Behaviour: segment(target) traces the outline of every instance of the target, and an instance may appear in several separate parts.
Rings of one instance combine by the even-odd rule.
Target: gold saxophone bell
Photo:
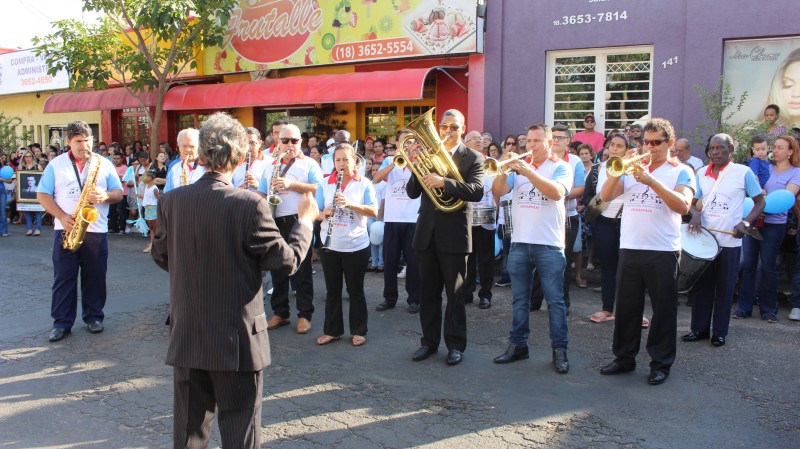
[[[410,135],[405,137],[399,142],[393,162],[396,167],[401,168],[409,167],[420,184],[437,209],[443,212],[456,212],[465,206],[466,202],[459,199],[445,196],[442,189],[434,188],[428,188],[421,180],[427,174],[432,173],[461,182],[463,179],[453,161],[449,152],[445,150],[433,120],[435,108],[431,108],[425,113],[410,123],[406,128],[410,131]],[[404,149],[407,140],[416,140],[421,148],[413,162]]]
[[[72,230],[70,232],[64,231],[62,238],[62,246],[65,250],[72,251],[77,251],[81,246],[88,228],[90,224],[96,222],[99,217],[99,210],[89,202],[89,196],[95,189],[101,163],[100,156],[93,152],[89,159],[88,163],[95,162],[88,175],[77,204],[72,216],[74,223]]]
[[[483,166],[485,174],[489,176],[509,175],[513,170],[507,168],[511,163],[524,158],[532,154],[532,150],[527,152],[522,154],[515,154],[510,158],[502,161],[492,158],[488,158],[484,161]]]
[[[650,158],[651,153],[647,151],[647,153],[626,159],[619,157],[610,157],[606,162],[608,176],[613,177],[620,177],[623,175],[633,173],[636,169],[643,170],[650,166]],[[646,163],[643,161],[647,159]]]

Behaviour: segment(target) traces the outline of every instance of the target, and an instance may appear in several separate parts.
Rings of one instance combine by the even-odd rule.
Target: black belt
[[[298,215],[296,214],[292,214],[294,215],[289,215],[275,218],[275,222],[283,224],[296,222],[298,219]]]

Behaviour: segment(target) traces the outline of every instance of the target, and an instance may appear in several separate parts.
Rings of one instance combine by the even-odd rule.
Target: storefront
[[[622,129],[625,125],[655,116],[670,119],[680,136],[706,121],[702,102],[693,86],[715,89],[720,76],[725,74],[735,96],[747,89],[749,97],[741,112],[732,120],[757,119],[768,102],[768,92],[777,69],[793,49],[800,48],[796,15],[796,0],[778,0],[767,3],[738,0],[719,2],[708,0],[664,0],[643,2],[638,0],[574,0],[553,3],[553,8],[539,9],[537,14],[521,13],[530,7],[525,0],[490,2],[486,41],[486,129],[496,135],[515,134],[540,121],[547,123],[563,122],[580,131],[585,113],[594,113],[598,130]]]

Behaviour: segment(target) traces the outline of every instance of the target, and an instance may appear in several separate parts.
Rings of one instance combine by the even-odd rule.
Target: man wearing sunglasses
[[[670,148],[676,143],[673,126],[665,119],[655,118],[644,126],[644,152],[650,152],[650,166],[645,168],[638,167],[629,175],[608,178],[601,190],[602,201],[609,201],[623,194],[624,202],[622,211],[617,281],[617,305],[613,343],[614,360],[599,371],[604,375],[614,375],[635,370],[636,357],[639,352],[643,322],[645,290],[649,293],[653,312],[646,348],[651,359],[648,383],[654,386],[663,383],[669,375],[676,353],[677,315],[677,273],[681,250],[680,241],[681,215],[688,214],[696,187],[696,179],[690,167],[669,156]],[[635,156],[635,150],[629,150],[627,157]]]
[[[592,146],[595,153],[598,153],[603,147],[605,140],[603,133],[595,131],[596,121],[594,115],[590,113],[585,116],[583,124],[584,126],[584,130],[575,134],[574,141],[586,143]]]
[[[304,155],[301,149],[301,132],[296,125],[288,124],[282,126],[278,136],[277,150],[272,155],[283,155],[280,160],[275,160],[273,164],[281,164],[276,177],[273,180],[274,166],[265,168],[258,192],[265,199],[269,193],[269,186],[272,185],[282,201],[276,208],[275,221],[282,236],[287,240],[298,218],[298,205],[304,194],[309,193],[314,195],[322,177],[322,172],[318,164],[312,159]],[[314,311],[313,300],[313,286],[311,257],[312,249],[310,246],[300,266],[294,276],[297,288],[296,305],[298,313],[297,333],[304,334],[310,332],[312,315]],[[273,293],[270,300],[274,315],[268,322],[268,329],[273,329],[290,324],[289,285],[289,277],[283,272],[272,271]]]
[[[456,109],[444,111],[439,127],[439,132],[444,150],[448,152],[463,181],[458,181],[431,173],[418,180],[416,176],[410,178],[406,190],[410,198],[421,198],[418,221],[413,243],[421,275],[420,290],[420,320],[423,334],[420,348],[412,355],[412,360],[417,361],[426,359],[437,352],[442,334],[442,289],[446,290],[447,302],[444,319],[444,340],[448,350],[447,365],[455,365],[461,363],[466,344],[466,315],[464,301],[464,281],[467,269],[467,259],[472,250],[472,236],[467,207],[453,212],[441,212],[427,195],[423,195],[423,183],[430,189],[440,189],[445,196],[469,202],[479,202],[483,196],[483,179],[482,156],[464,145],[460,137],[465,131],[464,115]]]

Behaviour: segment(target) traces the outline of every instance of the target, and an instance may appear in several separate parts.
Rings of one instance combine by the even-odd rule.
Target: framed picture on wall
[[[17,172],[17,182],[16,199],[19,205],[20,203],[38,204],[36,190],[43,172],[39,171],[28,171],[22,170]]]

